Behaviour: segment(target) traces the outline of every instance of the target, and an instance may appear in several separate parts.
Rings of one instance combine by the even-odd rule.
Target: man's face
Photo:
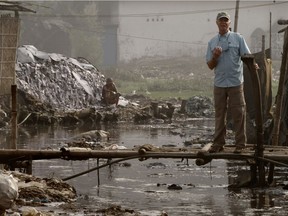
[[[231,22],[228,18],[224,17],[221,18],[216,21],[216,22],[219,29],[220,34],[221,32],[223,33],[228,31],[229,29],[230,24]]]

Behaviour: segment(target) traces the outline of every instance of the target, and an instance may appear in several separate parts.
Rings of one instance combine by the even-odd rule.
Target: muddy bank
[[[86,196],[78,195],[74,187],[65,182],[60,179],[54,178],[41,178],[15,171],[2,171],[2,175],[12,176],[17,181],[18,187],[18,194],[13,203],[11,208],[4,210],[2,215],[21,216],[19,215],[28,216],[43,216],[66,215],[115,215],[136,216],[141,214],[134,210],[125,208],[118,205],[110,205],[106,208],[93,209],[83,209],[79,203],[83,202],[87,202],[89,198]]]
[[[194,97],[189,99],[183,107],[183,100],[172,99],[168,101],[156,101],[145,97],[141,95],[135,95],[132,97],[128,96],[120,98],[120,103],[117,107],[113,105],[107,107],[101,105],[97,107],[93,106],[81,109],[59,110],[54,109],[48,105],[41,104],[26,97],[18,117],[18,122],[22,124],[43,124],[47,125],[51,124],[68,125],[75,124],[73,125],[89,124],[93,125],[98,123],[113,122],[142,123],[151,123],[155,122],[159,123],[164,122],[180,121],[188,117],[213,117],[213,107],[211,99],[203,97]]]

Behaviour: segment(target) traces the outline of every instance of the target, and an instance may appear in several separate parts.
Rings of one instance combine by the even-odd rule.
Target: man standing
[[[241,56],[247,54],[251,54],[244,38],[239,33],[231,32],[230,27],[231,22],[229,14],[226,12],[221,12],[217,14],[216,23],[218,27],[219,33],[208,42],[206,57],[206,61],[208,66],[211,70],[214,69],[215,76],[214,81],[214,94],[215,116],[215,130],[213,144],[209,150],[210,153],[215,153],[223,150],[223,146],[225,145],[226,129],[226,118],[228,105],[230,109],[233,121],[233,126],[235,134],[235,148],[234,153],[240,153],[245,148],[246,142],[246,107],[243,89],[243,64],[241,60]]]

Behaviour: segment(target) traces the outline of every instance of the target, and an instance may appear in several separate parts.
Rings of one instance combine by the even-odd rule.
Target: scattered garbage
[[[0,213],[2,209],[3,210],[11,208],[11,207],[18,197],[18,187],[17,180],[12,176],[7,174],[1,173],[0,174]]]
[[[17,188],[17,194],[19,191],[19,195],[16,201],[17,204],[28,205],[34,203],[40,204],[54,202],[70,202],[75,200],[76,196],[76,191],[74,187],[65,182],[60,179],[54,178],[42,178],[27,174],[16,171],[11,171],[10,174],[12,176],[18,181]]]
[[[97,141],[104,140],[108,141],[110,136],[110,133],[106,131],[102,130],[91,130],[86,132],[85,132],[71,138],[73,140],[78,140],[93,141]]]
[[[211,99],[207,97],[206,97],[195,96],[188,99],[186,105],[186,109],[187,115],[189,115],[191,117],[213,117],[214,113],[213,103]]]

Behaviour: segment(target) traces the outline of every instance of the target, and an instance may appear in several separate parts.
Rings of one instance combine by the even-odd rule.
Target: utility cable
[[[70,18],[87,18],[96,17],[103,18],[108,17],[106,18],[115,17],[138,17],[159,16],[175,16],[182,15],[199,14],[204,13],[215,12],[220,10],[224,10],[228,11],[231,10],[235,10],[234,6],[229,8],[214,9],[204,10],[187,11],[171,12],[165,12],[153,13],[133,14],[76,14],[28,14],[24,14],[20,16],[31,17],[51,17],[55,18],[59,17]],[[283,1],[285,2],[279,2],[262,4],[247,6],[240,6],[239,9],[249,9],[254,8],[263,7],[288,3],[287,1]]]

